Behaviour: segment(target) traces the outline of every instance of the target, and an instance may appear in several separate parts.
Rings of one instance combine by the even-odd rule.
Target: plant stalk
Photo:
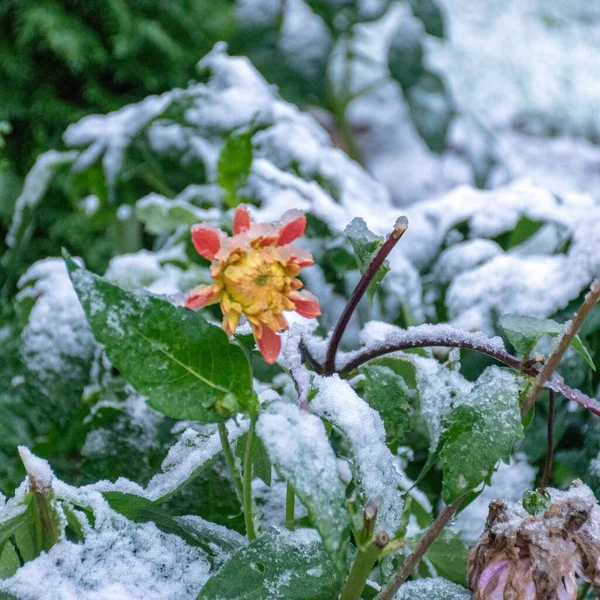
[[[421,560],[431,545],[453,517],[464,500],[466,495],[463,495],[441,511],[429,529],[421,539],[418,545],[401,567],[377,596],[375,600],[391,600],[402,585],[409,577],[414,569]]]
[[[291,531],[294,529],[294,522],[295,496],[294,491],[292,487],[288,481],[287,485],[286,496],[286,506],[285,521],[287,529]]]
[[[365,271],[345,306],[333,331],[329,344],[323,371],[324,375],[332,375],[336,368],[335,361],[338,347],[344,332],[351,317],[371,282],[387,257],[408,228],[408,222],[406,217],[400,217],[396,223],[394,229],[380,248]]]
[[[600,298],[600,278],[593,282],[590,290],[586,295],[582,304],[577,312],[569,323],[558,343],[551,354],[548,360],[536,377],[535,383],[522,405],[521,410],[521,415],[526,415],[532,407],[543,388],[559,365],[560,361],[588,315]]]
[[[247,435],[244,455],[243,478],[243,502],[244,514],[247,536],[250,541],[256,539],[256,534],[254,525],[253,512],[252,489],[251,485],[252,481],[252,456],[254,433],[256,420],[252,419]]]
[[[548,414],[547,452],[545,462],[544,469],[540,485],[541,492],[545,491],[550,481],[553,461],[554,443],[554,436],[555,404],[555,395],[553,390],[548,390],[549,395]]]
[[[342,590],[339,600],[360,600],[363,591],[368,577],[372,570],[381,550],[374,541],[363,549],[359,548],[348,577]]]
[[[220,422],[218,426],[219,435],[224,455],[233,480],[236,494],[241,505],[243,502],[243,487],[242,478],[237,467],[234,455],[231,446],[229,442],[227,428],[224,422]]]

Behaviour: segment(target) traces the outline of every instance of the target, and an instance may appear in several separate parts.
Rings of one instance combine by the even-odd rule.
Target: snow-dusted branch
[[[452,347],[471,350],[487,355],[504,364],[526,375],[537,377],[540,372],[529,362],[524,362],[507,352],[500,337],[490,338],[480,332],[469,332],[457,329],[447,324],[428,325],[428,324],[395,331],[380,341],[344,355],[336,365],[335,372],[345,375],[369,361],[385,355],[404,350],[427,347]],[[543,386],[560,393],[568,399],[577,403],[600,417],[600,402],[580,391],[567,386],[560,375],[553,373]],[[317,372],[324,373],[325,369],[315,357],[308,344],[303,340],[301,347],[302,354]]]
[[[333,331],[328,348],[323,370],[324,374],[329,375],[335,373],[335,367],[337,350],[342,337],[348,323],[358,304],[365,293],[369,285],[377,273],[387,257],[408,228],[408,220],[403,216],[398,218],[393,230],[373,258],[368,267],[362,276],[347,303]]]
[[[491,338],[480,332],[474,333],[461,330],[445,324],[431,325],[427,324],[396,331],[387,335],[383,340],[347,354],[337,367],[339,373],[344,374],[375,358],[398,351],[426,347],[453,347],[473,350],[488,355],[505,364],[520,371],[524,370],[520,360],[507,352],[501,338],[497,337]],[[528,374],[536,375],[537,371]]]
[[[562,358],[581,327],[585,319],[592,309],[600,299],[600,278],[594,281],[590,290],[586,295],[582,304],[572,320],[568,324],[563,335],[554,349],[545,365],[537,375],[535,383],[522,405],[522,414],[527,414],[535,402],[541,391],[556,370]]]

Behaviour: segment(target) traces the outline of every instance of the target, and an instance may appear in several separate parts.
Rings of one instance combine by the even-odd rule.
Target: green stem
[[[247,433],[246,444],[244,455],[243,480],[243,500],[244,514],[247,536],[250,541],[256,539],[256,534],[254,526],[253,513],[252,490],[251,484],[252,482],[252,454],[255,424],[254,418],[251,422],[250,427]]]
[[[286,498],[286,512],[285,519],[286,527],[290,530],[294,530],[294,517],[295,499],[295,495],[292,487],[289,482],[287,485]]]
[[[375,543],[371,543],[364,549],[359,548],[348,577],[342,590],[339,600],[360,600],[363,591],[368,577],[371,572],[380,552],[380,548]]]
[[[225,458],[235,486],[235,490],[239,500],[242,504],[243,494],[243,485],[241,476],[237,467],[234,455],[231,446],[229,442],[227,429],[225,423],[223,422],[218,424],[218,430]]]

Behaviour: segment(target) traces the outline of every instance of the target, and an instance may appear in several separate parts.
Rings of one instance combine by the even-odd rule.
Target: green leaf
[[[514,228],[494,238],[494,239],[504,250],[508,250],[525,242],[541,229],[548,222],[532,220],[527,217],[523,216],[518,221]]]
[[[281,476],[290,483],[295,493],[306,507],[313,523],[321,535],[325,549],[330,555],[337,570],[341,573],[345,568],[348,549],[351,521],[346,505],[345,487],[339,477],[336,458],[330,444],[322,422],[319,418],[299,409],[295,404],[280,401],[270,404],[259,416],[256,430],[258,435],[262,440],[272,463]]]
[[[215,569],[220,569],[231,557],[236,552],[247,544],[246,538],[237,532],[226,527],[206,520],[200,517],[193,515],[173,518],[189,536],[194,540],[196,545],[204,549],[209,556],[209,560]]]
[[[448,504],[485,481],[489,483],[496,464],[501,458],[506,462],[510,458],[513,442],[524,435],[519,405],[519,379],[515,374],[496,367],[488,367],[480,377],[471,391],[461,404],[452,410],[448,415],[440,457],[444,466],[442,499]]]
[[[255,436],[252,446],[252,453],[253,473],[263,481],[267,486],[271,486],[272,466],[268,454],[261,439]],[[236,446],[236,454],[241,460],[243,465],[247,434],[246,432],[239,439]]]
[[[132,385],[137,390],[148,397],[149,404],[167,416],[204,422],[217,422],[230,415],[222,403],[234,400],[241,409],[254,413],[257,407],[249,363],[242,349],[230,343],[225,333],[218,327],[209,324],[198,314],[151,295],[127,292],[75,264],[69,257],[64,256],[74,286],[96,339],[103,345],[110,361]]]
[[[364,274],[378,250],[383,244],[385,240],[382,236],[377,236],[370,231],[362,218],[357,217],[351,221],[344,231],[345,235],[350,242],[354,250],[357,265],[362,275]],[[375,293],[379,284],[390,269],[386,262],[380,268],[368,287],[367,293],[371,303],[372,304]]]
[[[435,0],[410,0],[411,7],[415,16],[422,21],[426,32],[430,35],[442,38],[445,38],[445,18],[440,6]]]
[[[436,574],[455,583],[462,585],[466,583],[467,566],[469,550],[467,546],[462,540],[458,532],[450,529],[444,529],[432,544],[424,557],[434,566]]]
[[[112,509],[133,521],[139,523],[153,522],[164,533],[177,535],[186,541],[191,546],[199,547],[204,550],[211,565],[216,569],[220,568],[233,552],[241,546],[244,540],[240,535],[221,526],[205,521],[199,517],[183,518],[175,518],[171,516],[155,502],[138,495],[119,492],[104,492],[104,497]]]
[[[141,221],[149,232],[154,234],[171,233],[179,226],[192,225],[201,221],[207,220],[207,211],[198,208],[186,200],[180,199],[167,199],[152,193],[136,203],[135,212],[137,219]],[[215,197],[214,190],[209,186],[196,186],[197,195],[201,196],[201,189],[206,195],[206,200],[212,200],[211,194]]]
[[[543,335],[547,334],[553,337],[561,336],[565,330],[566,326],[551,319],[539,319],[532,317],[510,314],[506,314],[499,318],[499,324],[504,331],[508,340],[518,353],[527,358],[537,343]],[[583,344],[578,335],[576,335],[571,342],[571,346],[577,353],[581,355],[590,367],[595,371],[595,365],[587,349]]]
[[[226,191],[226,200],[231,207],[235,207],[239,202],[236,196],[237,192],[244,183],[250,171],[253,158],[252,141],[253,130],[245,130],[240,132],[234,132],[227,140],[221,151],[218,161],[217,170],[217,183]]]
[[[215,576],[209,579],[198,596],[197,600],[272,600],[330,600],[339,588],[340,583],[332,563],[324,549],[321,541],[314,530],[306,529],[293,532],[281,531],[269,532],[236,553]]]
[[[388,63],[391,75],[400,85],[405,93],[417,82],[424,72],[423,58],[424,54],[423,40],[424,36],[423,25],[419,20],[408,16],[402,20],[393,37],[390,45]]]
[[[0,522],[0,544],[2,544],[8,540],[12,536],[13,536],[18,529],[29,521],[31,517],[31,513],[28,505],[25,505],[22,510],[4,521]]]
[[[360,369],[367,379],[363,395],[364,400],[379,413],[384,423],[388,437],[388,443],[396,450],[403,437],[405,432],[410,429],[411,423],[410,405],[411,401],[409,390],[403,378],[396,374],[389,367],[374,365],[369,365]]]
[[[406,96],[412,121],[418,133],[432,152],[442,153],[446,146],[446,139],[449,127],[454,115],[454,104],[449,92],[443,80],[436,73],[426,72],[419,79],[408,91]]]
[[[13,545],[10,541],[7,541],[0,545],[0,579],[5,579],[11,577],[17,571],[20,566],[20,561]]]

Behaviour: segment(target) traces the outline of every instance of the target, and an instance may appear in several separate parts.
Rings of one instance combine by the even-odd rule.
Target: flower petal
[[[288,294],[289,299],[292,300],[295,306],[295,311],[302,316],[308,318],[314,318],[321,315],[321,311],[318,300],[311,292],[305,290],[301,291],[293,291]]]
[[[212,284],[214,285],[200,285],[192,289],[189,294],[184,306],[193,309],[200,308],[218,302],[221,294],[220,286]]]
[[[192,239],[195,249],[200,255],[209,260],[213,260],[216,254],[221,247],[221,236],[224,235],[221,230],[207,223],[203,223],[192,226],[191,231]]]
[[[250,216],[245,206],[243,205],[239,205],[235,212],[233,224],[233,231],[234,235],[241,233],[250,229],[251,223]]]
[[[241,313],[234,310],[230,310],[225,313],[223,318],[222,327],[228,336],[230,336],[234,334],[240,321]]]
[[[256,342],[261,353],[265,361],[269,364],[275,363],[281,350],[281,340],[279,335],[266,326],[260,325],[256,326],[252,326]]]
[[[279,235],[277,245],[281,246],[289,244],[296,239],[304,235],[306,227],[306,217],[298,212],[300,211],[290,211],[283,216],[284,222],[279,231]],[[285,221],[287,214],[288,218],[292,217],[292,220]]]

